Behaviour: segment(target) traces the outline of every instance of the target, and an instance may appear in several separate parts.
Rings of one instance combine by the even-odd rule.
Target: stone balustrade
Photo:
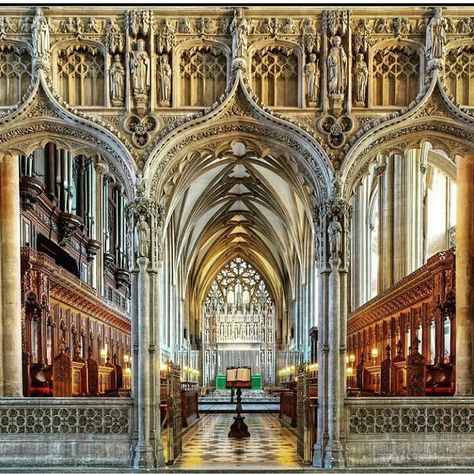
[[[132,424],[131,417],[133,403],[131,399],[116,399],[104,398],[98,399],[42,398],[0,398],[0,466],[32,465],[37,466],[72,466],[77,465],[126,467],[130,465],[131,429]]]
[[[450,398],[446,397],[428,398],[402,397],[404,398],[388,397],[384,398],[367,398],[345,399],[345,412],[347,444],[347,466],[418,465],[473,465],[474,459],[474,398]]]

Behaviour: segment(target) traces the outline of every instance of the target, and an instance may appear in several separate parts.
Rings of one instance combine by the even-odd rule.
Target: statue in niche
[[[354,67],[354,81],[355,85],[354,94],[355,95],[354,100],[356,105],[361,106],[365,105],[366,98],[366,94],[368,79],[368,68],[366,63],[364,59],[364,54],[358,53],[356,61]]]
[[[433,60],[442,59],[446,42],[446,35],[447,23],[446,19],[442,17],[442,9],[438,7],[434,10],[434,15],[428,24],[426,32],[426,50],[429,59]]]
[[[319,62],[318,58],[316,54],[313,53],[309,55],[308,63],[305,66],[304,70],[306,81],[307,88],[307,92],[306,97],[308,106],[316,106],[318,101],[319,89]]]
[[[232,36],[232,44],[233,58],[245,58],[247,54],[247,36],[250,30],[249,24],[244,17],[242,8],[234,9],[234,17],[230,27],[230,29]]]
[[[124,101],[124,82],[125,70],[123,64],[122,64],[120,55],[116,54],[114,58],[114,61],[110,69],[110,82],[111,100],[113,105],[122,105]]]
[[[336,216],[334,214],[333,218],[328,227],[329,248],[330,252],[330,258],[336,259],[340,257],[340,253],[342,248],[342,227]]]
[[[142,38],[137,41],[137,47],[136,51],[132,51],[130,64],[132,80],[132,88],[134,95],[146,95],[150,84],[150,61],[147,53],[145,50],[145,42]]]
[[[159,106],[171,106],[171,85],[172,71],[171,67],[169,63],[169,58],[167,54],[164,54],[160,59],[160,63],[158,71],[159,91]]]
[[[33,48],[36,53],[37,57],[45,59],[49,59],[50,35],[50,26],[48,20],[44,17],[40,8],[37,8],[36,15],[33,20],[32,27],[32,32]]]
[[[145,214],[140,214],[138,223],[136,224],[135,233],[136,241],[135,243],[138,257],[149,257],[150,237],[150,228],[145,218]]]
[[[337,95],[345,93],[347,82],[347,75],[346,71],[347,67],[347,57],[342,46],[342,38],[336,34],[331,40],[332,47],[329,52],[327,60],[328,72],[328,91],[330,95]]]

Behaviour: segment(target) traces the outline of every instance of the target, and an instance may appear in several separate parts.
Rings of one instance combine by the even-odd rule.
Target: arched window
[[[440,170],[429,164],[426,171],[425,192],[425,261],[431,256],[440,251],[446,250],[449,246],[449,233],[456,223],[456,183],[452,180]]]
[[[31,80],[31,57],[26,48],[17,47],[12,45],[0,45],[0,106],[7,106],[16,104],[27,91]]]
[[[257,94],[265,105],[279,107],[298,107],[298,58],[293,49],[280,46],[264,48],[255,52],[252,59],[252,85]]]
[[[379,222],[379,197],[378,188],[376,188],[373,194],[369,211],[369,223],[368,221],[369,231],[368,247],[369,263],[368,267],[369,273],[369,299],[375,297],[378,292],[378,278],[379,256],[379,231],[380,227]]]
[[[225,265],[216,276],[205,301],[205,305],[213,306],[217,302],[222,305],[226,303],[231,304],[266,304],[271,305],[273,302],[264,280],[254,267],[249,263],[240,257],[236,257]]]
[[[394,46],[376,51],[373,58],[373,104],[376,106],[406,106],[415,98],[419,91],[419,77],[420,61],[418,52],[410,47],[404,46]]]
[[[227,59],[225,53],[219,48],[211,46],[199,46],[183,51],[180,58],[180,66],[181,88],[180,105],[185,106],[208,106],[213,104],[223,93],[226,87],[227,65]]]
[[[58,81],[60,94],[69,105],[76,106],[101,106],[105,105],[104,98],[104,59],[99,49],[86,45],[76,45],[60,51],[58,55]]]
[[[464,46],[457,48],[450,49],[446,55],[445,79],[448,87],[456,102],[466,106],[474,106],[474,46]]]

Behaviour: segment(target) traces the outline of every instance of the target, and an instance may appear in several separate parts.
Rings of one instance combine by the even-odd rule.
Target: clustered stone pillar
[[[133,229],[134,237],[132,294],[133,298],[132,337],[134,348],[133,372],[134,424],[136,444],[134,449],[133,466],[139,469],[151,469],[164,465],[164,456],[160,436],[160,343],[159,320],[159,293],[161,289],[157,282],[157,268],[162,265],[158,260],[159,252],[157,248],[157,223],[158,217],[156,204],[150,200],[143,197],[138,197],[128,205],[129,229]]]
[[[345,359],[346,352],[347,296],[347,274],[349,243],[348,225],[349,221],[349,206],[336,193],[341,187],[335,186],[334,195],[321,207],[319,224],[320,228],[315,231],[319,232],[320,287],[319,294],[320,302],[318,324],[318,359],[319,363],[318,382],[318,412],[317,437],[314,452],[313,463],[315,467],[336,468],[345,466],[344,449],[342,442],[346,380]]]
[[[473,366],[474,348],[473,344],[474,332],[474,277],[474,153],[459,159],[457,166],[457,210],[456,233],[456,389],[455,394],[461,396],[472,396],[474,392],[473,379]]]
[[[0,344],[0,375],[1,379],[0,388],[0,396],[14,397],[22,395],[22,362],[21,321],[21,289],[20,224],[19,179],[18,159],[10,154],[4,154],[0,159],[0,256],[1,260],[0,273],[1,290],[0,295],[0,329],[1,333]]]

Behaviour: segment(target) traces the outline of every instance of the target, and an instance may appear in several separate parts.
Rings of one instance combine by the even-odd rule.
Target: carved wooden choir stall
[[[351,379],[348,384],[350,393],[359,393],[401,396],[446,395],[454,395],[455,327],[455,251],[451,249],[432,256],[425,265],[403,279],[392,287],[350,314],[348,321],[348,345],[349,361],[357,361],[355,387],[351,387]]]

